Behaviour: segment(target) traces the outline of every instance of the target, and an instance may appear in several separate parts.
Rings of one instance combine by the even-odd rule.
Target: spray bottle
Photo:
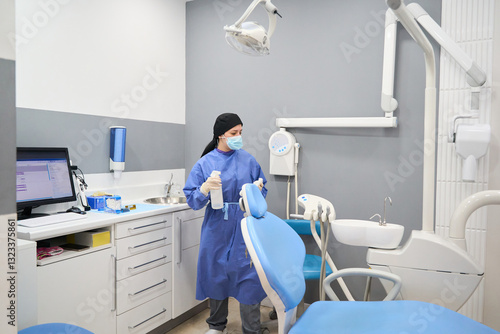
[[[210,191],[211,199],[211,203],[212,209],[222,209],[223,207],[223,200],[222,187],[218,188],[220,189]],[[211,176],[212,177],[220,176],[221,171],[214,171],[216,170],[212,171]]]

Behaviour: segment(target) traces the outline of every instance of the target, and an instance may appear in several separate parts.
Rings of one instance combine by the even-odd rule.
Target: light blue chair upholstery
[[[276,309],[278,316],[278,334],[284,334],[377,333],[384,334],[423,333],[437,334],[452,333],[468,333],[472,334],[499,333],[492,329],[460,314],[440,306],[418,301],[380,301],[368,302],[346,301],[325,301],[313,303],[295,323],[296,308],[305,293],[305,282],[302,270],[305,254],[304,244],[295,231],[282,220],[271,213],[258,210],[260,215],[243,218],[241,225],[243,236],[262,285]],[[261,198],[256,197],[247,203],[248,207],[255,206],[263,209],[265,200],[261,195]],[[247,188],[255,185],[244,185],[243,192]],[[327,279],[325,286],[330,283],[332,279]],[[328,297],[335,299],[330,294],[327,290]],[[340,275],[340,271],[330,276]]]
[[[94,334],[87,330],[77,326],[63,323],[47,323],[45,324],[41,324],[29,327],[22,330],[17,333],[21,334]]]

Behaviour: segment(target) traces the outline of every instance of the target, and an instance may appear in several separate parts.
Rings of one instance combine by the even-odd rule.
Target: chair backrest
[[[257,207],[262,207],[262,200],[266,201],[259,191],[255,192],[256,185],[246,184],[243,188],[242,196],[246,197],[246,209],[257,214],[242,219],[242,231],[247,247],[260,278],[263,287],[273,303],[272,295],[277,294],[283,304],[285,312],[295,308],[303,298],[305,291],[305,281],[303,273],[303,266],[305,255],[305,246],[297,233],[280,218],[266,211],[262,217]],[[272,290],[265,290],[268,284]]]
[[[261,269],[265,275],[270,287],[277,293],[284,305],[285,311],[295,308],[303,298],[305,291],[305,281],[303,271],[303,265],[305,257],[305,247],[298,234],[281,219],[271,213],[267,212],[264,217],[258,219],[251,217],[246,218],[246,227],[250,242],[255,251],[254,257],[250,251],[250,253],[257,269]],[[250,246],[245,238],[248,247]]]

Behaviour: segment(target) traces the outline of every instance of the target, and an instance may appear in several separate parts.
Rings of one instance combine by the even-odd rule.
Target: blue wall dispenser
[[[111,126],[110,129],[110,171],[114,171],[114,178],[119,180],[121,173],[125,167],[125,155],[126,133],[126,128],[122,126]]]

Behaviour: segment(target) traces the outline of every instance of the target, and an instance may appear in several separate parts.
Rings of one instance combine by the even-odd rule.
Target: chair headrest
[[[243,185],[241,193],[243,200],[246,213],[256,218],[260,218],[264,216],[267,211],[267,203],[261,192],[255,184],[249,183]]]

